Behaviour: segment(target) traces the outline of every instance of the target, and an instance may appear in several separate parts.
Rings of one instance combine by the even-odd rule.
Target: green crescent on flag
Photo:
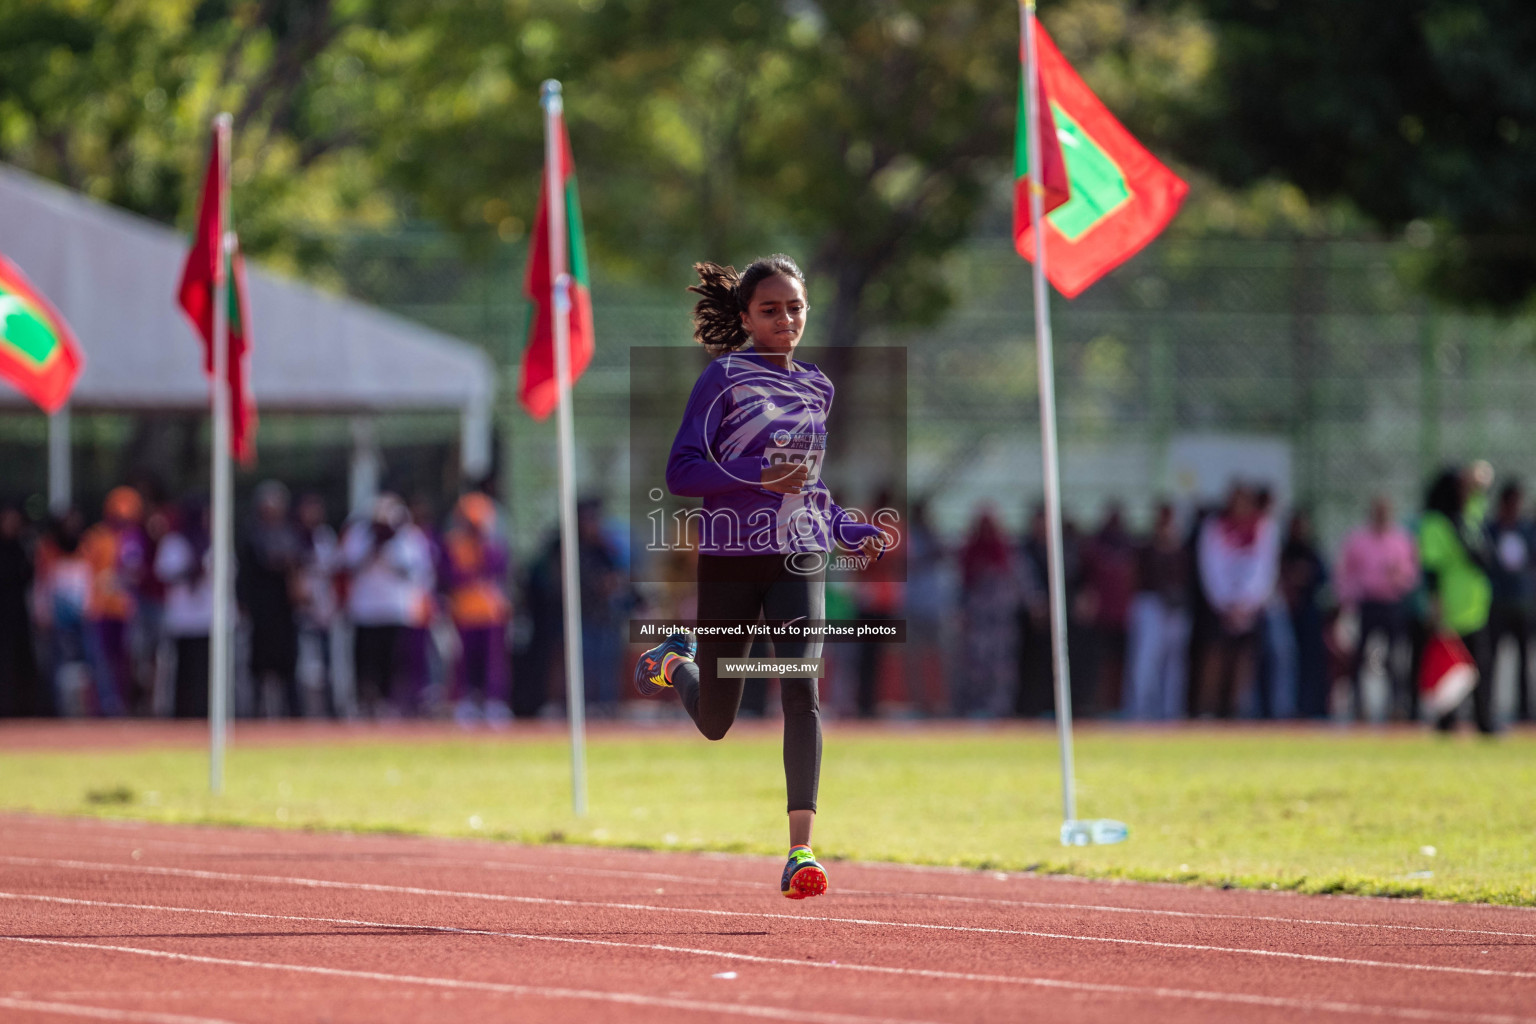
[[[1071,67],[1037,21],[1036,32],[1041,104],[1040,133],[1046,140],[1040,176],[1046,197],[1046,272],[1054,287],[1070,300],[1147,245],[1173,219],[1187,192],[1187,184],[1147,151],[1108,110]],[[1014,238],[1017,252],[1026,259],[1034,258],[1034,229],[1027,210],[1030,132],[1021,95],[1017,124]]]
[[[47,413],[56,412],[67,400],[84,363],[74,335],[60,314],[33,286],[16,265],[0,255],[0,377],[9,381]]]

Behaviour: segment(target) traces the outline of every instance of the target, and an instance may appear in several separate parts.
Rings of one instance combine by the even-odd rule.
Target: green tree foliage
[[[1455,302],[1509,309],[1536,295],[1536,60],[1536,5],[1523,0],[1197,0],[1194,5],[1211,26],[1217,40],[1209,87],[1182,112],[1169,136],[1185,159],[1237,187],[1276,176],[1296,183],[1314,200],[1346,199],[1386,229],[1414,225],[1409,237],[1430,247],[1425,285]]]
[[[771,196],[799,236],[814,241],[812,264],[832,285],[830,344],[851,345],[871,323],[932,320],[951,302],[951,252],[990,217],[1004,233],[1011,209],[1013,147],[1019,74],[1019,6],[987,0],[841,0],[831,4],[788,6],[786,42],[763,67],[770,86],[744,137],[743,184]],[[1179,11],[1150,16],[1133,0],[1067,0],[1047,5],[1042,18],[1068,57],[1120,115],[1152,131],[1165,130],[1168,112],[1199,80],[1208,65],[1207,36],[1196,20]]]
[[[247,250],[293,268],[312,268],[325,259],[324,233],[339,224],[389,223],[396,205],[379,191],[378,156],[391,119],[406,106],[399,94],[399,69],[411,61],[416,34],[401,30],[362,0],[0,0],[0,158],[112,203],[166,222],[190,223],[207,153],[210,118],[221,109],[234,113],[235,145],[232,166],[238,222]]]
[[[864,325],[884,319],[930,318],[947,300],[939,260],[968,234],[996,184],[1007,175],[1005,159],[1012,137],[1017,77],[1017,7],[985,1],[895,4],[848,0],[790,20],[785,29],[788,43],[763,70],[767,94],[743,134],[744,186],[774,195],[786,227],[800,237],[815,240],[810,263],[832,285],[832,308],[822,336],[834,346],[854,343]]]
[[[792,247],[812,272],[821,341],[847,347],[875,324],[931,320],[950,302],[949,253],[983,221],[1006,218],[1018,69],[1018,6],[996,0],[795,0],[706,4],[677,0],[138,0],[0,0],[0,157],[162,221],[190,222],[213,112],[234,112],[236,213],[248,251],[322,279],[333,273],[331,241],[340,230],[426,219],[450,227],[473,246],[519,239],[531,220],[543,154],[538,85],[548,76],[563,79],[591,243],[602,270],[684,286],[693,259],[737,260],[776,247]],[[1210,65],[1209,35],[1185,12],[1149,14],[1138,0],[1065,0],[1048,6],[1047,23],[1070,58],[1132,125],[1159,133]]]
[[[779,246],[792,247],[812,273],[820,339],[836,347],[851,345],[872,325],[933,319],[950,301],[948,254],[987,217],[1007,216],[1018,71],[1018,7],[992,0],[870,0],[702,5],[654,0],[588,0],[584,3],[486,3],[444,24],[428,67],[461,60],[459,80],[500,82],[493,104],[465,103],[460,88],[408,89],[417,100],[408,158],[393,170],[408,191],[430,205],[431,215],[470,233],[500,223],[505,238],[524,229],[538,179],[536,84],[545,75],[563,79],[591,238],[604,266],[685,285],[692,259],[733,261]],[[1062,44],[1112,103],[1154,126],[1205,71],[1207,35],[1186,15],[1147,16],[1130,0],[1074,0],[1056,6],[1048,18]],[[465,36],[502,41],[490,47],[469,45]]]

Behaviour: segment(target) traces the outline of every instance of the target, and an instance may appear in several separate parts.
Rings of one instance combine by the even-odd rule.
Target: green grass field
[[[1536,759],[1529,734],[1488,742],[1468,736],[1443,739],[1419,733],[1192,729],[1175,732],[1084,729],[1077,746],[1081,816],[1119,817],[1131,825],[1130,841],[1116,846],[1067,849],[1058,844],[1059,788],[1053,733],[1037,729],[840,729],[828,727],[816,847],[823,856],[1237,886],[1536,904]],[[48,813],[289,828],[384,831],[669,849],[780,853],[784,847],[783,788],[777,732],[750,728],[716,745],[672,731],[596,733],[590,745],[591,813],[583,820],[570,814],[567,748],[550,732],[494,739],[398,739],[340,745],[238,746],[230,753],[226,793],[217,799],[207,793],[205,754],[197,749],[0,752],[0,806]]]

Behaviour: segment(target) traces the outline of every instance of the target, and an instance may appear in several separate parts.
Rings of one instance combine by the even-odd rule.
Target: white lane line
[[[0,1009],[8,1009],[141,1024],[234,1024],[226,1019],[145,1011],[138,1011],[41,1000],[0,996]]]
[[[938,894],[921,894],[921,899],[938,901],[1048,909],[1059,909],[1199,919],[1249,921],[1312,926],[1328,926],[1363,929],[1387,929],[1518,938],[1536,941],[1536,933],[1444,926],[1418,925],[1378,922],[1364,922],[1211,912],[1182,911],[1157,908],[1138,908],[1107,905]],[[899,896],[903,894],[838,887],[837,893],[866,896]]]
[[[117,847],[157,846],[193,852],[243,854],[249,856],[260,855],[256,850],[230,844],[197,842],[138,835],[125,829],[116,830],[124,834],[114,835],[94,834],[83,829],[52,832],[43,829],[27,828],[14,837],[6,837],[6,842],[14,842],[41,839],[61,840],[71,842],[90,842]]]
[[[886,890],[855,889],[838,886],[840,894],[964,902],[989,905],[1071,909],[1217,919],[1253,920],[1277,923],[1432,931],[1536,939],[1536,933],[1430,925],[1359,922],[1264,915],[1228,914],[1051,901],[1039,901]],[[616,868],[607,869],[533,864],[409,852],[372,847],[362,852],[382,860],[396,859],[405,865],[427,862],[483,867],[495,870],[726,885],[758,889],[777,888],[775,883],[729,878],[715,878]],[[119,838],[89,835],[90,828],[102,825],[117,831],[139,833],[200,826],[181,826],[122,819],[36,817],[0,814],[0,826],[6,818],[35,820],[63,826],[79,823],[80,827],[61,834],[27,828],[25,838],[54,835],[72,840],[85,839],[115,846]],[[866,870],[974,876],[986,873],[979,869],[891,862],[861,862],[856,866]],[[430,846],[491,842],[427,835],[387,836],[337,832],[328,836],[351,843],[403,839]],[[275,851],[235,845],[143,838],[141,842],[168,845],[187,850],[243,854],[256,858]],[[1174,890],[1190,888],[1178,883],[1128,883],[1090,877],[1037,875],[1019,877],[1035,882],[1066,883],[1094,886],[1133,884],[1140,887]],[[1476,905],[1444,900],[1414,899],[1413,904],[1461,911],[1473,906],[1484,912],[1536,914],[1536,906]],[[705,851],[687,851],[684,856],[726,861],[742,859],[745,855]],[[628,852],[601,847],[573,847],[571,853],[600,856]],[[1376,897],[1337,896],[1333,898],[1365,902],[1380,902]],[[1244,891],[1257,896],[1274,896],[1278,894],[1256,889]],[[533,849],[525,844],[505,844],[502,848]],[[661,856],[667,851],[651,851]]]
[[[79,833],[100,826],[125,832],[146,832],[177,829],[240,830],[253,831],[247,826],[187,825],[140,820],[40,814],[0,811],[0,828],[13,821],[44,822],[55,825],[79,825]],[[536,848],[536,844],[498,844],[490,840],[459,839],[423,834],[396,835],[323,831],[319,835],[347,842],[358,842],[404,840],[434,845],[471,844]],[[1132,885],[1176,892],[1191,888],[1179,882],[1138,882],[1070,875],[1025,875],[1020,872],[1011,872],[1032,881],[1069,887],[1080,886]],[[970,876],[982,873],[982,869],[953,866],[892,862],[861,862],[858,867],[883,871],[925,875]],[[654,854],[677,853],[706,860],[737,861],[748,855],[707,850],[695,851],[642,851],[637,852]],[[1479,910],[1506,915],[1536,916],[1536,906],[1478,904]],[[1444,899],[1416,899],[1413,904],[1455,910],[1465,909],[1470,904]],[[631,852],[616,848],[573,846],[572,852],[597,854]],[[1333,899],[1379,903],[1382,897],[1334,895]],[[258,855],[263,851],[240,847],[218,845],[217,850]],[[771,884],[729,879],[712,881],[751,887],[766,887]],[[1243,891],[1260,896],[1283,896],[1307,894],[1277,893],[1256,889]],[[261,834],[269,836],[283,832],[298,834],[297,830],[260,829]],[[669,876],[681,881],[694,881],[696,876]],[[1291,918],[1275,917],[1276,921],[1314,922]],[[1525,933],[1506,933],[1521,937],[1532,937]],[[527,870],[541,870],[529,864]],[[1342,923],[1324,920],[1316,923]],[[611,870],[623,875],[621,868]],[[883,895],[901,895],[887,892]]]
[[[718,1015],[729,1015],[817,1024],[934,1024],[905,1018],[882,1018],[746,1004],[737,1004],[609,991],[444,978],[329,967],[216,957],[126,946],[13,936],[0,936],[1,941],[43,946],[130,954],[179,962],[292,972],[369,981],[386,982],[554,1000],[578,1000],[689,1011]]]
[[[628,902],[575,900],[294,877],[151,866],[0,856],[0,863],[146,874],[248,883],[258,883],[550,906],[722,917],[740,917],[876,927],[986,935],[998,935],[1264,957],[1357,967],[1518,979],[1536,979],[1536,972],[1371,960],[1257,948],[1235,947],[1029,930],[799,914],[662,906]]]
[[[1362,929],[1380,929],[1487,936],[1536,940],[1536,933],[1446,926],[1302,918],[1268,915],[1186,911],[1096,904],[846,888],[839,886],[837,892],[843,895],[964,903],[991,906],[1071,910],[1194,919],[1225,920]],[[631,870],[524,864],[515,862],[432,855],[424,856],[368,851],[386,861],[393,856],[402,867],[430,863],[476,867],[499,871],[591,877],[629,878],[696,885],[727,885],[753,889],[777,889],[776,883]],[[168,845],[187,850],[206,849],[213,852],[236,852],[259,858],[263,851],[224,845],[203,845],[171,840],[143,839],[138,842]],[[116,846],[120,840],[106,837],[78,837],[70,833],[67,838],[92,838]]]
[[[152,996],[157,1000],[176,999],[204,999],[208,994],[206,990],[170,989],[157,988],[150,990],[129,992],[123,989],[61,989],[11,990],[9,998],[61,1002],[122,999],[129,995]],[[218,993],[220,997],[229,1000],[271,999],[276,994],[270,989],[235,989],[220,987]],[[324,991],[318,988],[305,989],[286,987],[277,995],[289,1000],[296,994]],[[434,998],[432,993],[409,993],[412,998]],[[388,998],[403,998],[405,994],[395,993]],[[359,993],[348,998],[360,998],[368,993]]]
[[[603,877],[697,884],[720,885],[777,890],[777,884],[741,879],[702,878],[698,876],[624,869],[606,869],[569,866],[541,865],[440,855],[435,853],[420,855],[404,851],[367,850],[363,852],[370,858],[404,867],[412,867],[425,864],[456,865],[522,873]],[[257,860],[278,851],[256,849],[220,844],[203,844],[183,841],[135,837],[127,846],[159,845],[190,852],[233,853]],[[122,849],[126,837],[85,835],[72,832],[56,833],[27,830],[26,839],[53,838],[74,842],[85,841]],[[349,850],[349,859],[358,852]]]
[[[634,949],[698,956],[757,964],[881,974],[949,981],[1014,985],[1127,996],[1222,1002],[1379,1016],[1383,1015],[1466,1024],[1536,1024],[1536,1019],[1493,1014],[1471,1014],[1386,1005],[1268,996],[1255,994],[1083,982],[1060,979],[781,958],[710,949],[476,929],[434,925],[128,903],[43,895],[0,892],[0,898],[103,908],[297,922],[490,937],[562,944]]]

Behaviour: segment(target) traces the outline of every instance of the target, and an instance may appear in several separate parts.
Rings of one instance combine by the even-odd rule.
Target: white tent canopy
[[[86,362],[70,401],[77,410],[207,409],[210,391],[202,367],[202,346],[176,302],[176,292],[189,241],[174,230],[101,203],[9,166],[0,165],[0,248],[58,308],[77,334]],[[468,344],[353,301],[250,267],[251,383],[258,410],[356,415],[429,410],[459,410],[463,421],[462,460],[466,472],[474,476],[489,469],[491,421],[496,374],[489,357]],[[11,388],[0,384],[0,408],[25,406],[27,401]]]

